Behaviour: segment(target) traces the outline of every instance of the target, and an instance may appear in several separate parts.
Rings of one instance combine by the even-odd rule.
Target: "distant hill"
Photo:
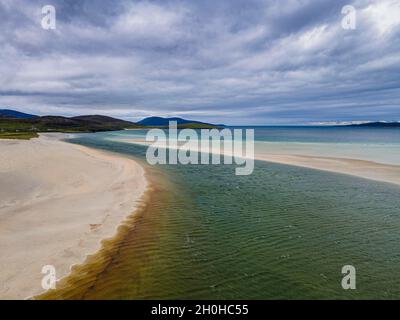
[[[147,118],[137,123],[132,122],[101,115],[87,115],[71,117],[55,116],[36,116],[12,110],[5,109],[0,111],[0,138],[28,139],[33,137],[37,137],[39,132],[53,132],[76,133],[110,131],[116,131],[126,129],[147,128],[156,127],[163,128],[168,126],[170,121],[176,121],[178,124],[178,128],[209,129],[222,127],[197,121],[187,120],[180,118],[169,118],[153,117]]]
[[[46,116],[30,119],[21,120],[22,123],[28,123],[34,126],[40,130],[52,131],[85,132],[110,131],[122,130],[126,128],[136,128],[139,126],[132,122],[122,120],[104,116],[91,115],[89,116],[82,116],[69,118],[60,116]]]
[[[71,117],[71,118],[59,116],[49,116],[26,118],[22,118],[0,117],[0,137],[4,137],[8,138],[13,136],[17,137],[21,136],[26,137],[36,137],[38,132],[60,132],[71,133],[109,131],[116,131],[126,129],[131,129],[141,127],[135,123],[106,116],[92,115],[87,116]]]
[[[86,115],[82,116],[78,116],[70,118],[71,119],[81,121],[85,121],[102,125],[106,125],[105,124],[110,126],[114,125],[119,126],[123,126],[132,127],[132,126],[136,127],[140,126],[135,123],[128,121],[123,120],[110,117],[101,115]]]
[[[28,119],[38,117],[38,116],[30,114],[19,112],[14,110],[6,109],[0,109],[0,117],[10,118],[23,119]]]
[[[28,122],[40,127],[43,126],[47,131],[52,130],[58,130],[65,129],[71,131],[89,132],[106,131],[113,131],[122,130],[128,128],[135,128],[140,127],[135,123],[110,117],[97,115],[89,115],[85,116],[81,116],[68,118],[59,116],[46,116],[27,120]]]
[[[357,124],[348,125],[351,127],[362,127],[381,128],[400,128],[400,122],[371,122],[367,123]]]
[[[138,122],[139,125],[150,127],[165,127],[169,126],[169,122],[172,121],[176,121],[178,126],[178,127],[183,128],[183,127],[188,128],[215,128],[223,126],[221,125],[216,125],[208,123],[180,118],[176,117],[169,118],[157,117],[148,117]]]

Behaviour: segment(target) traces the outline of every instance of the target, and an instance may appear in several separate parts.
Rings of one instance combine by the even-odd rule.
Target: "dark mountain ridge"
[[[0,109],[0,117],[7,118],[26,119],[38,117],[38,116],[21,112],[9,109]]]
[[[189,120],[177,117],[164,118],[162,117],[148,117],[138,122],[138,124],[145,126],[152,127],[167,127],[171,121],[173,121],[177,122],[178,127],[183,127],[181,126],[190,127],[204,128],[215,127],[222,127],[222,125],[216,125],[199,121]]]
[[[350,127],[361,127],[380,128],[400,128],[400,122],[371,122],[367,123],[357,124],[347,125]]]
[[[140,127],[135,123],[104,116],[91,115],[87,116],[71,117],[71,118],[59,116],[47,116],[28,118],[22,118],[0,117],[0,132],[5,133],[28,132],[36,136],[38,132],[67,132],[65,133],[81,132],[116,131],[126,129],[132,129]]]

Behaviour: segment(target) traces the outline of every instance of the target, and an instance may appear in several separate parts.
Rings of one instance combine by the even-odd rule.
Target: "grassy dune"
[[[36,132],[32,132],[32,131],[30,132],[0,132],[0,139],[13,139],[28,140],[32,138],[36,138],[38,137],[38,133]]]

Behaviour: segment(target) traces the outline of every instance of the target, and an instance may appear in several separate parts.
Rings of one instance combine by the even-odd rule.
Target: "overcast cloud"
[[[324,121],[357,120],[400,120],[400,0],[394,0],[194,0],[124,1],[85,0],[73,1],[46,0],[0,0],[0,108],[10,107],[26,112],[67,115],[99,113],[134,120],[150,115],[179,116],[218,123],[239,124],[291,124]],[[41,28],[41,7],[48,4],[54,5],[57,11],[57,30],[45,30]],[[343,5],[353,5],[357,10],[357,30],[344,30],[341,25]]]

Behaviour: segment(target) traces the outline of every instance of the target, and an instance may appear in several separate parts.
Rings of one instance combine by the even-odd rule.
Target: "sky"
[[[10,108],[41,115],[57,115],[102,114],[134,121],[150,116],[176,116],[215,123],[260,125],[277,124],[306,124],[339,121],[400,121],[400,0],[173,0],[136,1],[72,0],[0,0],[0,108]],[[46,5],[53,5],[56,10],[56,29],[42,29],[42,7]],[[341,12],[346,4],[355,7],[356,29],[343,28],[342,21],[346,15]]]

